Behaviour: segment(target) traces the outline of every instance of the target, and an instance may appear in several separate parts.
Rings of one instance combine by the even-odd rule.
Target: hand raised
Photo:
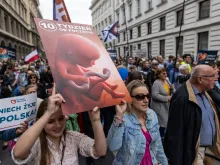
[[[127,104],[125,100],[122,100],[121,103],[122,104],[116,105],[116,116],[121,117],[122,117],[125,112],[126,112],[127,108]]]
[[[48,103],[47,112],[51,114],[50,115],[54,114],[58,109],[59,111],[59,109],[61,105],[61,103],[65,103],[65,101],[63,97],[59,94],[56,94],[56,87],[55,83],[52,90],[52,94],[48,99]]]
[[[88,112],[89,116],[91,122],[100,121],[100,109],[97,107],[96,106],[93,110]]]

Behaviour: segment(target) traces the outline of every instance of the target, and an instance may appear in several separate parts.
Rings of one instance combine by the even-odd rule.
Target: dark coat
[[[200,138],[199,138],[202,119],[202,113],[197,101],[194,93],[189,81],[188,81],[180,87],[174,94],[171,100],[169,111],[169,116],[167,128],[164,141],[164,149],[170,165],[191,165],[196,162],[196,158],[198,150]],[[219,119],[215,114],[217,137],[214,146],[216,146],[220,141],[219,132],[218,127],[219,129]],[[212,103],[213,107],[215,107],[213,102],[206,92],[206,95],[210,102]],[[214,109],[216,115],[216,109]],[[220,148],[217,149],[220,151]]]
[[[218,107],[220,107],[220,88],[219,90],[217,86],[214,86],[214,88],[212,90],[208,91],[208,93],[214,102],[217,106]],[[220,111],[218,111],[218,115],[220,119]]]
[[[150,94],[151,93],[151,89],[155,80],[156,80],[155,71],[151,69],[148,73],[147,76],[147,85],[149,89]]]

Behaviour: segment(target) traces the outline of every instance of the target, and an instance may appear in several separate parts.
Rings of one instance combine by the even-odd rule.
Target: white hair
[[[183,64],[179,66],[179,71],[181,72],[187,69],[188,69],[188,64]]]

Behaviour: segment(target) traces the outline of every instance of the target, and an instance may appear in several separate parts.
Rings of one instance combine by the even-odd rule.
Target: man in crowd
[[[190,54],[184,54],[183,57],[183,62],[181,62],[181,66],[183,64],[188,64],[189,71],[191,74],[192,69],[191,65],[192,59]]]
[[[150,93],[151,91],[151,87],[152,89],[153,84],[156,79],[155,73],[158,68],[158,61],[154,60],[153,59],[151,68],[148,74],[147,75],[147,83]]]
[[[216,71],[213,70],[213,68],[207,65],[199,65],[194,68],[192,73],[191,78],[176,91],[173,96],[171,100],[169,112],[169,116],[167,128],[164,143],[164,149],[170,165],[204,165],[205,152],[209,151],[210,155],[213,157],[220,157],[220,136],[219,117],[216,113],[219,111],[210,97],[206,92],[214,87],[215,79],[215,75]],[[213,165],[215,161],[211,162],[208,157],[205,164],[209,165]]]
[[[164,60],[162,56],[160,55],[158,55],[157,58],[157,60],[159,64],[158,63],[158,68],[164,68]]]

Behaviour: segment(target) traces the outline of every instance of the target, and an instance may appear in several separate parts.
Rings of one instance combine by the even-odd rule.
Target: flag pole
[[[127,41],[126,45],[127,44],[126,50],[125,54],[126,52],[125,56],[126,64],[127,67],[128,63],[129,51],[129,47],[128,34],[127,22],[126,17],[126,13],[124,0],[122,0],[124,8],[123,10],[125,10],[123,12],[125,20],[125,24],[126,30],[125,28],[126,36],[126,43]]]

